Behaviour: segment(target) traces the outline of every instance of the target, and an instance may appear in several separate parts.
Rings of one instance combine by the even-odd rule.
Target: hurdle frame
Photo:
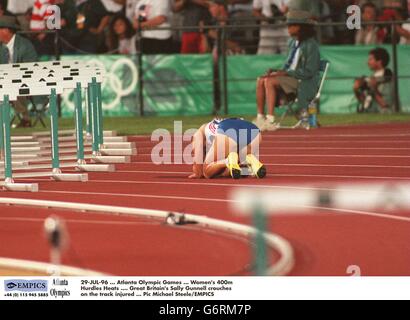
[[[42,85],[41,80],[43,80],[48,72],[50,77],[54,73],[54,69],[48,69],[45,64],[50,65],[46,63],[37,62],[31,63],[6,65],[0,66],[0,78],[1,88],[3,88],[3,84],[10,84],[14,90],[18,92],[15,100],[17,100],[17,96],[30,94],[30,96],[38,95],[30,90],[34,85],[29,86],[25,83],[22,84],[24,77],[24,82],[31,82],[27,79],[31,79],[34,72],[29,70],[29,66],[41,68],[46,71],[42,72],[40,71],[34,76],[37,80],[44,76],[40,81],[35,82],[36,86],[39,83],[38,89]],[[88,181],[88,175],[83,173],[79,174],[61,174],[59,155],[58,130],[57,93],[57,83],[46,83],[50,90],[50,109],[51,137],[52,179],[59,181]],[[4,185],[9,185],[13,182],[12,177],[11,147],[10,126],[10,111],[9,96],[5,94],[2,105],[1,116],[2,131],[1,140],[1,153],[5,155],[4,159],[5,167],[5,181]],[[82,126],[82,111],[81,88],[81,83],[77,82],[74,89],[76,97],[76,112],[77,154],[78,164],[81,165],[80,171],[86,171],[94,169],[99,166],[98,171],[113,171],[113,165],[97,165],[93,164],[88,167],[84,159],[84,143],[82,137],[83,133]],[[94,135],[96,152],[99,152],[100,142],[101,141],[95,129]],[[96,87],[97,81],[95,75],[90,82],[92,88],[98,94]],[[95,110],[98,106],[97,102],[92,105],[95,115],[103,113]],[[21,74],[24,70],[25,75],[18,79],[10,79],[17,74]],[[94,121],[100,121],[98,128],[102,128],[102,120],[97,117]],[[13,68],[20,68],[19,72],[13,73]],[[54,61],[51,65],[56,66],[62,64]],[[70,69],[70,64],[65,64],[63,68]],[[63,87],[62,91],[65,89],[71,89],[70,86]],[[32,187],[29,191],[33,191],[37,188]],[[73,77],[69,77],[68,80],[73,80]],[[79,76],[79,71],[74,75]],[[73,63],[79,65],[78,61]],[[44,82],[42,87],[44,90]]]

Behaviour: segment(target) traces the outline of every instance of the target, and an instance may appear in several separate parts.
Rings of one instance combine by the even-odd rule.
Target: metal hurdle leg
[[[84,159],[84,141],[83,137],[82,108],[82,98],[81,85],[82,84],[78,83],[75,92],[75,111],[77,146],[77,160],[78,164],[77,168],[79,171],[106,172],[111,172],[115,171],[115,166],[111,164],[86,164],[86,161]]]
[[[96,82],[96,78],[92,78],[91,89],[91,117],[92,123],[91,121],[92,139],[92,148],[93,156],[99,156],[101,155],[99,151],[99,139],[98,122],[98,118],[97,114],[98,112],[98,108],[97,103],[98,105]]]
[[[87,123],[86,129],[87,137],[90,138],[91,138],[92,129],[91,124],[92,126],[92,87],[90,83],[87,88],[87,106],[86,125]]]
[[[102,100],[102,92],[101,83],[96,83],[97,106],[97,116],[98,120],[97,124],[98,124],[99,144],[99,149],[100,151],[102,147],[103,149],[104,141],[103,122]]]
[[[53,174],[61,174],[59,159],[59,153],[58,130],[58,125],[57,102],[57,97],[56,90],[52,89],[50,97],[50,102],[51,124],[51,128],[52,158],[52,162]]]
[[[25,184],[15,183],[12,176],[12,161],[11,146],[10,123],[10,109],[9,96],[5,94],[3,101],[1,109],[1,114],[0,121],[2,134],[1,135],[2,141],[1,145],[3,149],[4,153],[4,171],[5,181],[1,184],[6,190],[13,191],[19,191],[38,192],[38,184]]]
[[[85,164],[84,155],[84,143],[83,134],[82,111],[82,103],[81,84],[77,82],[77,86],[74,93],[75,97],[74,96],[75,104],[75,120],[76,126],[77,157],[78,163],[79,165],[83,165]]]
[[[131,150],[130,151],[126,150],[127,155],[102,155],[100,148],[103,142],[102,119],[102,103],[101,92],[98,86],[96,78],[94,77],[90,85],[91,89],[91,115],[92,113],[91,121],[92,141],[92,145],[93,161],[100,163],[128,163],[132,161],[129,155],[135,154],[135,151]],[[103,153],[107,154],[108,150]]]
[[[57,181],[79,181],[83,182],[88,181],[88,174],[63,174],[61,173],[59,157],[58,124],[57,99],[56,89],[51,89],[50,102],[51,126],[51,132],[52,154],[52,178]]]

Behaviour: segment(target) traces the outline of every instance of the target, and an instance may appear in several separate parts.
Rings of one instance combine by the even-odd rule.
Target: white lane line
[[[197,186],[202,188],[207,186],[216,187],[243,188],[258,189],[275,189],[304,190],[331,191],[336,191],[361,192],[365,193],[369,191],[365,190],[361,190],[353,189],[355,190],[326,187],[307,187],[299,186],[279,185],[247,184],[217,183],[213,183],[209,180],[196,180],[199,182],[180,182],[158,181],[154,181],[134,180],[130,181],[124,180],[89,180],[88,183],[117,184],[151,185],[166,185]],[[43,181],[48,182],[51,180],[42,179],[38,179],[35,181]],[[35,179],[28,179],[24,181],[30,181]],[[380,193],[389,193],[388,191]],[[329,183],[330,187],[333,183]],[[47,192],[47,189],[42,191]],[[333,184],[337,184],[335,181]]]
[[[371,165],[365,164],[361,165],[355,164],[350,165],[348,164],[330,164],[300,163],[270,163],[264,162],[265,167],[266,166],[277,166],[284,167],[288,166],[305,167],[303,166],[310,167],[341,167],[364,168],[404,168],[402,169],[410,168],[410,166],[406,166],[386,165]],[[135,162],[135,164],[142,164],[153,165],[158,166],[152,162],[147,161],[143,162],[144,161],[137,161],[139,162]],[[188,164],[173,164],[171,165],[180,166],[185,166]],[[121,170],[116,170],[116,172],[121,172]]]
[[[410,153],[410,144],[409,147],[305,147],[296,147],[292,146],[288,147],[279,147],[271,146],[267,147],[265,146],[261,146],[261,150],[267,149],[282,150],[289,150],[287,149],[296,150],[365,150],[389,150],[387,151],[396,150],[402,150],[409,151]]]
[[[263,150],[362,150],[360,151],[366,150],[370,150],[391,151],[395,150],[402,151],[409,151],[410,153],[410,144],[409,147],[310,147],[306,146],[302,147],[287,146],[289,147],[261,146],[260,149],[262,154],[263,154]],[[143,149],[152,149],[155,147],[153,146],[148,146],[144,147],[139,147],[138,150],[140,151]],[[169,152],[174,150],[171,148],[165,148],[161,150],[165,151],[163,152]]]
[[[158,225],[158,223],[150,222],[141,222],[121,221],[113,221],[105,220],[107,221],[92,220],[88,220],[68,219],[64,219],[64,222],[68,223],[83,224],[109,225]],[[35,218],[15,217],[0,217],[0,221],[7,221],[24,222],[43,223],[45,219],[39,218]]]
[[[374,155],[372,154],[366,155],[344,154],[346,155],[340,154],[333,154],[335,155],[329,154],[261,154],[261,158],[266,157],[333,157],[354,158],[410,158],[410,155],[404,156],[406,155]],[[142,153],[144,154],[139,154],[133,157],[144,156],[152,156],[152,154],[150,153]],[[174,156],[183,156],[183,154],[177,154],[173,153]]]
[[[311,206],[313,207],[307,207],[307,208],[330,211],[336,212],[340,212],[346,214],[346,213],[358,215],[367,216],[386,219],[402,221],[406,222],[410,222],[410,217],[398,216],[386,214],[372,212],[353,210],[345,209],[333,208],[329,208],[317,207]]]
[[[301,177],[324,178],[337,178],[360,179],[368,179],[401,180],[410,180],[410,177],[402,177],[380,176],[374,176],[340,175],[332,175],[310,174],[285,174],[276,173],[272,174],[268,174],[267,177]],[[193,172],[187,171],[163,171],[157,170],[159,171],[151,170],[123,170],[121,171],[116,171],[115,173],[153,174],[176,175],[188,175]],[[28,174],[20,174],[15,177],[21,179],[33,177],[46,177],[51,175],[50,173],[38,174],[26,173]]]
[[[360,179],[376,179],[397,180],[409,180],[410,182],[410,177],[388,177],[378,176],[380,177],[372,176],[356,176],[342,175],[344,176],[338,175],[318,175],[298,174],[268,174],[268,176],[273,177],[310,177],[331,178],[339,178]]]
[[[390,177],[378,176],[380,177],[372,176],[361,176],[339,175],[317,175],[297,174],[268,174],[269,177],[301,177],[334,178],[338,178],[361,179],[377,179],[410,180],[410,177]],[[125,170],[119,172],[123,173],[152,174],[169,174],[188,175],[193,172],[170,171],[162,171],[140,170]]]
[[[302,145],[309,144],[320,144],[349,143],[372,144],[403,144],[405,145],[410,143],[407,139],[397,140],[399,139],[383,140],[353,140],[349,139],[341,140],[315,140],[303,138],[299,140],[279,140],[273,137],[271,139],[267,139],[267,137],[263,137],[262,144],[304,144]],[[135,141],[137,147],[141,145],[141,144],[145,144],[149,146],[158,144],[158,141],[150,141]],[[190,143],[183,142],[184,145],[188,145]]]
[[[265,137],[267,136],[263,137],[263,141],[269,141],[269,143],[296,143],[294,144],[301,143],[354,143],[369,144],[373,143],[388,144],[392,143],[395,144],[404,143],[408,143],[408,139],[404,139],[398,140],[397,137],[391,139],[387,139],[379,140],[381,139],[363,140],[356,140],[346,139],[334,140],[316,139],[313,137],[303,137],[299,140],[294,139],[290,140],[280,140],[278,141],[276,137]]]
[[[85,192],[65,191],[61,191],[53,190],[47,191],[39,191],[39,193],[65,194],[82,195],[108,196],[120,197],[137,198],[147,198],[160,199],[183,200],[201,201],[224,202],[229,202],[233,203],[237,201],[234,200],[205,198],[195,197],[189,197],[171,196],[159,195],[137,194],[111,193],[95,192]]]
[[[145,198],[147,198],[181,200],[213,202],[226,203],[235,203],[239,201],[227,199],[206,198],[192,197],[170,196],[153,195],[141,194],[117,194],[109,193],[87,192],[60,191],[42,191],[42,193],[65,194],[85,195],[102,196],[107,196]],[[410,222],[410,217],[406,217],[398,216],[387,214],[370,212],[362,211],[349,210],[336,208],[318,207],[313,207],[307,206],[305,208],[326,210],[335,212],[348,213],[356,215],[360,215],[393,220],[397,220],[406,222]]]
[[[264,137],[270,137],[274,138],[281,137],[297,137],[295,138],[302,137],[316,138],[331,137],[360,137],[358,138],[368,137],[372,138],[373,137],[383,137],[381,138],[390,137],[399,137],[397,136],[405,137],[410,136],[410,133],[404,132],[405,133],[401,133],[379,134],[326,134],[326,133],[322,135],[302,134],[263,134]],[[149,135],[132,135],[127,137],[132,138],[139,138],[143,139],[150,138],[152,137]],[[178,134],[177,137],[179,137]]]

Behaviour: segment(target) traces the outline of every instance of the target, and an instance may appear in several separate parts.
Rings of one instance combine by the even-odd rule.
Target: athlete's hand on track
[[[203,177],[195,173],[194,173],[192,174],[187,178],[192,179],[200,179]]]

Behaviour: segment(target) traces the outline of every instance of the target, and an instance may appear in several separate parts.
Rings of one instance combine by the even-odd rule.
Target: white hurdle
[[[90,109],[92,117],[92,147],[94,157],[101,156],[100,149],[103,145],[102,113],[101,109],[101,86],[104,76],[104,71],[87,63],[74,61],[66,62],[56,61],[54,62],[42,62],[0,65],[0,94],[2,102],[1,122],[2,126],[1,147],[4,158],[5,182],[3,186],[9,189],[16,187],[20,190],[25,189],[15,185],[12,178],[12,171],[10,125],[10,101],[16,101],[18,97],[31,96],[50,96],[52,163],[52,179],[59,181],[88,181],[88,174],[63,174],[60,169],[57,112],[57,95],[62,94],[65,89],[75,89],[77,154],[79,169],[87,172],[87,166],[91,166],[90,170],[95,169],[96,165],[86,165],[84,158],[84,147],[82,121],[82,105],[81,90],[85,89],[91,92]],[[113,170],[112,165],[106,165],[100,169]],[[31,186],[28,191],[37,191],[39,187]]]

